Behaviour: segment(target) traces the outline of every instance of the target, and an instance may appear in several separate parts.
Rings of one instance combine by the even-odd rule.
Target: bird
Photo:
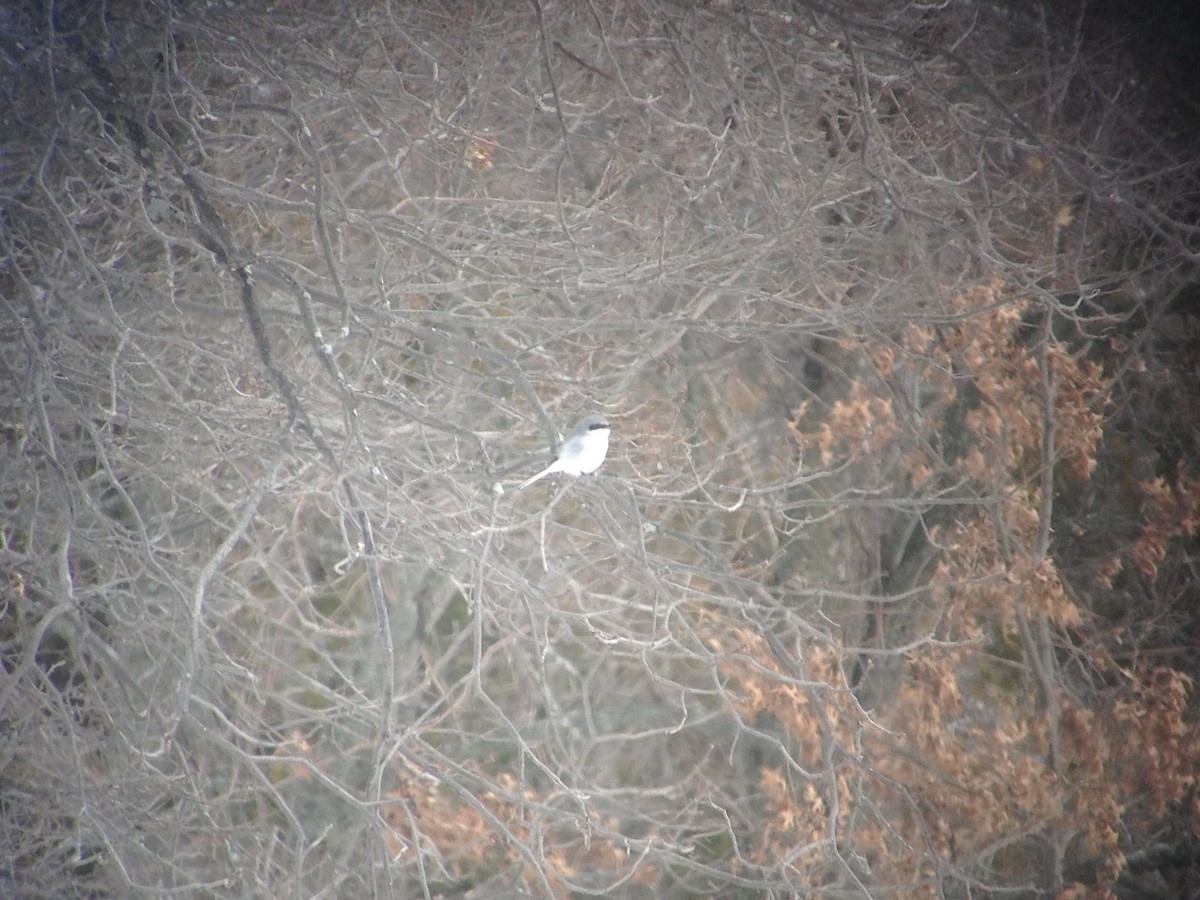
[[[611,425],[603,415],[590,415],[579,421],[562,442],[556,459],[546,468],[519,485],[518,491],[553,473],[560,472],[573,476],[592,473],[598,469],[605,459],[608,447]]]

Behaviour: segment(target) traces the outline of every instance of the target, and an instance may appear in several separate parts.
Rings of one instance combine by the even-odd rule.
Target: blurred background
[[[1192,22],[1147,8],[1135,23],[1104,4],[552,2],[525,3],[25,3],[0,11],[0,367],[0,592],[0,893],[15,897],[791,897],[1174,897],[1198,884],[1197,586],[1200,141]],[[512,488],[548,463],[559,434],[594,411],[614,423],[608,459],[597,475]]]

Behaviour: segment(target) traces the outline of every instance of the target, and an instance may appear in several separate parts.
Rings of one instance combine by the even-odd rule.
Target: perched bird
[[[591,415],[581,420],[564,439],[554,462],[545,469],[523,482],[517,489],[522,489],[548,475],[559,472],[573,476],[592,473],[598,469],[606,457],[611,426],[605,417],[600,415]]]

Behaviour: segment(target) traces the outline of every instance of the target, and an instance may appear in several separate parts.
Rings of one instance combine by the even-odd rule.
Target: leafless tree
[[[1195,818],[1194,528],[1200,503],[1188,369],[1196,349],[1197,159],[1193,135],[1161,129],[1154,83],[1084,5],[585,2],[525,4],[28,4],[3,15],[3,479],[1,882],[14,896],[684,896],[973,896],[1152,888],[1196,873]],[[609,458],[597,476],[512,487],[546,462],[561,429],[597,409],[615,424]]]

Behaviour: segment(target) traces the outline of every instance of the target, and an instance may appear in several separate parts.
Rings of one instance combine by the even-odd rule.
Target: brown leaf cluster
[[[1153,581],[1158,577],[1159,566],[1166,557],[1173,538],[1194,535],[1200,520],[1200,479],[1189,476],[1179,468],[1173,487],[1161,478],[1140,484],[1144,497],[1142,532],[1131,551],[1133,563],[1146,578]]]
[[[898,458],[907,483],[917,490],[956,478],[976,491],[948,527],[932,529],[942,551],[927,589],[941,611],[931,640],[907,652],[898,689],[886,707],[868,718],[834,698],[846,685],[833,651],[812,650],[802,664],[804,677],[829,689],[814,690],[774,659],[766,641],[739,627],[736,652],[724,656],[720,671],[729,681],[739,717],[751,724],[769,716],[800,766],[823,776],[808,780],[785,767],[763,766],[758,779],[765,820],[748,854],[755,862],[784,858],[814,862],[853,820],[854,845],[868,857],[873,875],[889,882],[934,885],[939,860],[1019,871],[1036,863],[1038,846],[1065,840],[1078,856],[1098,859],[1086,896],[1106,896],[1123,869],[1130,828],[1146,834],[1195,788],[1200,765],[1200,735],[1189,711],[1193,689],[1189,676],[1168,667],[1132,671],[1119,668],[1107,648],[1119,639],[1067,583],[1057,559],[1057,539],[1050,525],[1059,484],[1076,489],[1091,478],[1104,437],[1106,383],[1100,366],[1041,328],[1034,303],[1010,296],[998,279],[958,296],[952,304],[957,322],[904,327],[896,344],[863,347],[882,383],[904,369],[916,372],[932,398],[925,409],[924,430],[937,435],[947,409],[965,400],[966,447],[945,472],[946,457],[930,457],[928,448],[909,447]],[[792,435],[803,448],[818,450],[822,461],[880,458],[904,439],[890,403],[858,379],[812,431]],[[1129,556],[1145,576],[1152,579],[1175,537],[1192,534],[1200,517],[1200,481],[1179,472],[1172,486],[1160,480],[1143,485],[1145,525]],[[1088,691],[1068,677],[1063,661],[1085,644],[1089,678],[1109,687]],[[830,748],[862,747],[856,780],[828,768]],[[1121,559],[1100,559],[1097,586],[1111,586]],[[880,816],[847,816],[867,799]]]

